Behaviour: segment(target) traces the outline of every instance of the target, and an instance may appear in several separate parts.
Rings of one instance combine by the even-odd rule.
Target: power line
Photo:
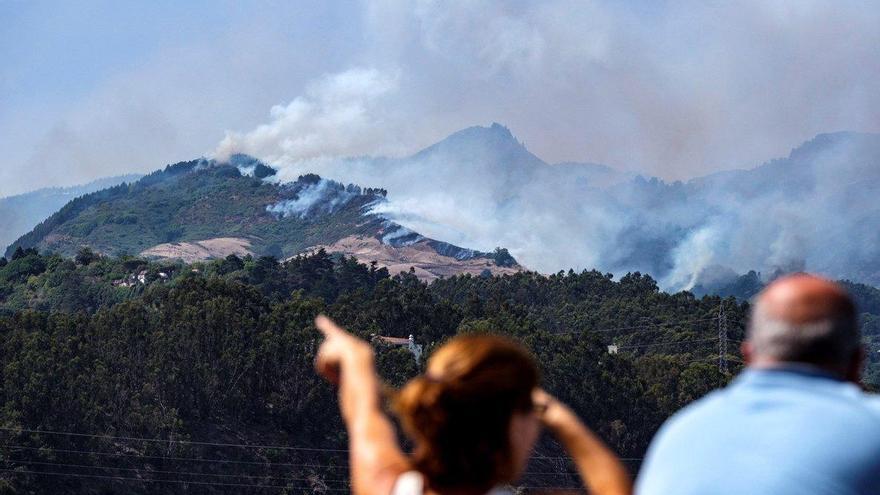
[[[17,445],[4,445],[5,448],[26,450],[47,451],[87,455],[121,457],[165,460],[199,462],[212,462],[230,464],[257,465],[261,466],[306,467],[319,467],[328,468],[347,469],[349,466],[340,466],[325,464],[307,464],[253,461],[246,461],[219,459],[167,456],[157,456],[138,454],[115,453],[87,450],[80,450],[64,449],[48,447],[33,447]]]
[[[142,483],[171,483],[210,486],[218,486],[252,488],[275,489],[313,489],[313,486],[262,485],[258,484],[246,484],[173,480],[144,479],[128,477],[96,475],[77,473],[67,473],[32,471],[26,470],[0,469],[0,472],[7,472],[13,474],[27,474],[41,476],[54,476],[80,478],[99,479],[118,481],[132,481]],[[539,486],[523,485],[516,488],[529,489],[558,490],[584,491],[582,486]],[[321,491],[350,492],[350,488],[338,488],[322,487]]]
[[[678,364],[684,364],[701,363],[709,365],[715,366],[718,364],[715,362],[710,362],[710,360],[718,359],[711,356],[706,356],[706,357],[689,360]],[[743,361],[738,360],[728,357],[728,361],[732,362],[741,363]]]
[[[329,452],[348,452],[348,449],[335,449],[285,446],[261,445],[237,444],[165,439],[153,438],[127,437],[123,436],[103,435],[69,432],[60,431],[40,430],[21,428],[14,428],[0,427],[0,431],[10,431],[18,433],[28,433],[71,436],[81,437],[98,438],[108,440],[112,439],[119,440],[192,445],[261,449],[291,450]]]
[[[672,326],[683,325],[692,323],[718,321],[718,334],[717,338],[719,347],[718,362],[719,372],[726,374],[728,368],[727,363],[728,343],[739,343],[743,341],[728,338],[727,331],[727,321],[723,301],[717,308],[718,313],[716,317],[701,318],[679,321],[672,321],[663,323],[625,326],[591,330],[588,332],[597,333],[604,333],[616,331],[642,329],[649,331],[665,330]],[[715,338],[706,339],[695,339],[680,341],[659,342],[644,344],[623,345],[621,346],[612,344],[609,348],[609,353],[614,353],[621,350],[646,348],[693,343],[713,342]],[[559,334],[566,334],[583,333],[588,331],[573,331],[569,332],[559,332]],[[685,364],[705,360],[706,358],[689,361]]]
[[[280,467],[350,469],[348,465],[316,464],[304,464],[294,463],[228,460],[224,459],[169,456],[154,456],[150,455],[117,453],[88,450],[65,449],[50,447],[33,447],[17,445],[5,445],[0,448],[7,448],[13,450],[47,451],[68,454],[120,457],[139,459],[166,460],[175,461],[212,463],[259,466],[268,468],[275,466]],[[540,461],[551,460],[565,460],[574,461],[571,456],[561,456],[551,457],[539,455],[533,455],[531,459]],[[621,461],[632,462],[642,461],[644,458],[620,458]],[[531,472],[527,471],[523,474],[552,474],[545,472]],[[567,474],[561,472],[557,474]]]
[[[665,322],[661,323],[649,323],[641,325],[626,327],[606,328],[591,331],[594,333],[604,333],[621,330],[642,329],[647,328],[659,330],[669,326],[683,325],[702,322],[711,321],[716,320],[714,316],[709,318],[703,318],[687,320]]]
[[[587,493],[582,486],[569,487],[563,486],[517,486],[516,488],[522,489],[535,490],[543,490],[557,492],[568,492],[583,493]]]
[[[125,471],[148,474],[164,474],[188,476],[196,476],[230,478],[244,478],[264,480],[308,481],[312,478],[307,478],[246,474],[221,474],[201,472],[150,469],[146,468],[131,468],[99,465],[62,463],[8,458],[0,462],[17,463],[32,465],[40,465],[71,468],[98,469]],[[580,475],[576,472],[561,471],[524,471],[522,475]],[[349,483],[350,479],[329,479],[319,478],[321,482],[344,483]],[[642,461],[642,458],[621,458],[620,461]],[[562,459],[574,461],[569,457],[545,458],[546,459]]]
[[[646,344],[629,345],[625,346],[618,346],[617,349],[620,350],[638,348],[644,348],[661,346],[668,345],[678,345],[691,343],[712,342],[716,340],[715,338],[709,338],[705,339],[699,339],[679,341],[673,341],[656,343]]]
[[[175,461],[208,462],[240,464],[268,467],[272,466],[291,467],[304,467],[348,469],[348,465],[318,464],[306,464],[263,461],[244,461],[221,459],[168,456],[156,456],[140,454],[131,454],[84,450],[65,449],[52,447],[35,447],[7,444],[0,447],[15,450],[47,451],[52,452],[84,455],[88,455],[135,458],[140,459],[170,460]],[[529,459],[534,460],[575,460],[570,456],[546,456],[534,453]],[[618,458],[623,461],[642,461],[644,458]]]
[[[234,474],[221,474],[197,472],[128,468],[112,466],[60,463],[19,459],[5,459],[5,462],[21,463],[31,465],[39,465],[68,468],[113,470],[149,474],[166,474],[182,476],[194,476],[255,479],[267,481],[308,481],[312,478]],[[560,471],[524,471],[523,475],[574,476],[580,475],[576,472]],[[188,480],[168,480],[133,478],[127,479],[148,482],[175,482],[207,484]],[[211,482],[209,483],[227,486],[283,487],[281,485],[267,485],[237,484]],[[321,483],[349,483],[350,479],[327,479],[317,478]],[[96,477],[97,475],[82,473],[47,473],[39,472],[39,474],[51,474]],[[553,457],[537,456],[544,460],[555,459],[574,460],[570,457],[566,456]],[[641,461],[643,458],[621,458],[622,461]],[[18,470],[0,470],[5,471],[26,472]]]
[[[563,335],[589,333],[605,333],[617,331],[641,329],[645,329],[660,330],[664,327],[709,321],[713,321],[717,319],[715,316],[710,318],[703,318],[688,320],[659,323],[647,323],[639,325],[594,329],[566,331],[560,332],[554,332],[553,335]]]
[[[219,477],[230,478],[246,478],[266,480],[280,480],[303,481],[309,481],[311,478],[304,478],[277,476],[245,475],[243,474],[221,474],[168,470],[160,470],[141,468],[129,468],[110,466],[79,464],[60,463],[41,461],[35,461],[19,459],[4,459],[3,462],[18,463],[33,465],[42,465],[60,467],[98,469],[125,471],[148,474],[166,474],[192,476]],[[347,483],[349,479],[321,479],[322,482],[343,482]]]
[[[570,456],[546,456],[535,454],[530,457],[531,459],[548,460],[559,460],[557,459],[575,460]],[[626,461],[641,461],[645,458],[618,458],[619,460]]]
[[[211,482],[199,481],[177,480],[151,479],[145,479],[128,477],[86,474],[80,473],[64,473],[9,469],[0,469],[0,472],[6,472],[16,474],[29,474],[43,476],[55,476],[81,478],[101,479],[119,481],[133,481],[143,483],[172,483],[211,486],[241,487],[252,488],[279,489],[311,489],[311,486],[297,486],[254,484]],[[342,491],[347,492],[351,490],[345,488],[321,488],[327,491]]]
[[[129,468],[110,466],[58,463],[17,459],[6,459],[5,462],[21,463],[31,465],[40,465],[69,468],[114,470],[148,474],[169,474],[173,475],[236,478],[247,478],[268,481],[309,481],[313,478],[282,477],[272,476],[204,473],[194,472],[160,470]],[[579,472],[559,471],[525,471],[522,475],[569,476],[579,476]],[[332,479],[316,478],[322,483],[350,483],[350,479]],[[147,482],[177,481],[189,483],[194,483],[189,480],[165,480],[134,478],[129,479]],[[92,476],[86,473],[57,473],[78,476]],[[562,488],[560,487],[534,487],[523,486],[519,488]],[[643,460],[640,458],[620,459],[623,460]],[[242,484],[242,486],[262,486],[260,485]],[[14,472],[26,472],[16,470]],[[223,486],[229,486],[225,482]],[[274,485],[280,487],[283,485]]]

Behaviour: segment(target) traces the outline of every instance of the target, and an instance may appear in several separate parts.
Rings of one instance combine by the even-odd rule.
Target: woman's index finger
[[[325,315],[321,314],[315,318],[315,325],[319,331],[320,331],[327,337],[344,331],[335,323],[335,322]]]

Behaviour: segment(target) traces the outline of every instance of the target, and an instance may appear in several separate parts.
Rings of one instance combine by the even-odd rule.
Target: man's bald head
[[[777,279],[759,294],[753,308],[747,337],[749,358],[753,362],[763,363],[786,362],[801,362],[841,371],[848,369],[859,354],[860,337],[855,306],[846,291],[838,285],[822,278],[805,274],[798,274]]]

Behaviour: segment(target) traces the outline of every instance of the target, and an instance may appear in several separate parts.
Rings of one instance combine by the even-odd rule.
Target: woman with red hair
[[[517,343],[499,336],[487,335],[468,335],[455,337],[435,352],[428,361],[426,373],[409,381],[396,395],[392,405],[406,433],[415,443],[414,453],[407,457],[399,447],[393,426],[382,410],[380,400],[380,383],[374,368],[372,348],[368,344],[342,329],[325,316],[318,316],[315,324],[325,337],[316,360],[317,370],[330,381],[339,384],[340,407],[349,435],[352,492],[358,495],[481,495],[516,481],[522,474],[542,426],[551,429],[572,457],[590,493],[598,495],[629,495],[632,483],[620,461],[577,417],[570,409],[539,388],[539,374],[531,354]]]

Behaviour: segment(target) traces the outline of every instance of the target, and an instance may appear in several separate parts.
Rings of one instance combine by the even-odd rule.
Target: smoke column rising
[[[237,151],[253,154],[280,167],[279,181],[310,171],[340,181],[388,188],[390,201],[375,209],[422,234],[484,251],[504,245],[527,266],[546,272],[570,268],[597,268],[618,273],[635,270],[651,272],[666,288],[686,288],[724,274],[805,267],[830,274],[878,281],[876,223],[871,193],[877,190],[876,136],[834,135],[812,141],[790,157],[750,172],[708,173],[729,167],[754,168],[820,133],[842,129],[880,131],[880,56],[880,10],[860,3],[748,1],[735,4],[682,3],[622,8],[614,3],[555,0],[534,4],[489,1],[479,5],[432,2],[367,4],[364,15],[367,50],[354,67],[317,78],[292,102],[274,107],[268,122],[248,132],[229,132],[217,150],[219,158]],[[496,118],[512,126],[541,157],[608,163],[623,173],[589,164],[550,164],[527,152],[505,128],[470,129],[420,153],[412,153],[450,131]],[[652,177],[696,179],[684,183],[656,181]],[[635,169],[650,179],[633,178]]]
[[[875,135],[841,134],[821,136],[794,151],[788,159],[772,161],[754,170],[721,173],[683,183],[637,177],[596,164],[547,164],[531,153],[502,125],[468,128],[418,153],[401,157],[347,157],[374,149],[403,150],[396,138],[390,145],[380,139],[401,123],[388,122],[384,105],[394,101],[396,78],[373,69],[356,69],[320,79],[306,95],[272,111],[272,121],[248,133],[228,133],[216,152],[220,159],[232,152],[255,154],[281,169],[272,180],[291,181],[303,173],[317,173],[330,179],[389,189],[389,199],[372,209],[423,235],[485,251],[504,245],[528,267],[548,273],[570,268],[595,268],[620,274],[636,270],[653,274],[667,289],[689,289],[700,283],[753,269],[769,272],[805,266],[834,276],[874,280],[879,274],[872,264],[877,257],[877,217],[865,213],[877,208],[851,204],[861,192],[867,201],[880,179],[880,139]]]

